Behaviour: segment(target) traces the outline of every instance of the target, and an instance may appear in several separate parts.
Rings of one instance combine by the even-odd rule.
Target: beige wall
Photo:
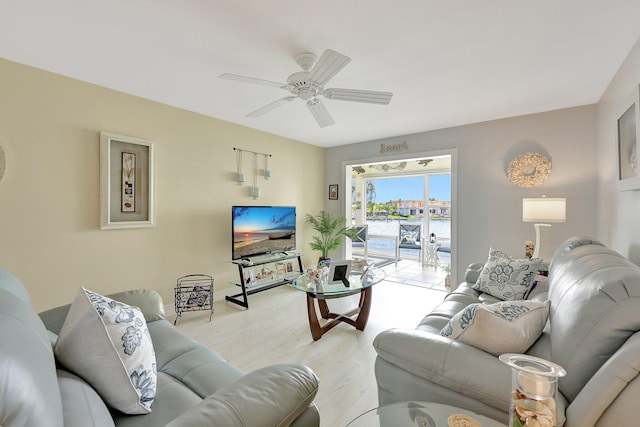
[[[230,211],[233,204],[265,205],[297,205],[299,249],[304,250],[305,260],[315,256],[308,249],[310,230],[304,223],[304,213],[318,211],[323,207],[325,191],[324,149],[250,129],[6,61],[0,60],[0,142],[7,154],[7,172],[0,184],[0,266],[17,275],[29,289],[36,309],[40,310],[70,302],[80,286],[103,293],[142,287],[158,290],[168,304],[173,303],[173,289],[178,276],[194,273],[210,274],[215,278],[217,297],[236,290],[227,283],[237,278],[237,269],[229,262],[231,252]],[[156,145],[156,228],[101,231],[99,220],[99,131],[107,131],[154,141]],[[254,201],[249,195],[249,185],[241,187],[234,182],[235,158],[234,147],[273,154],[269,164],[272,174],[270,181],[260,180],[261,198]],[[245,174],[251,182],[250,161],[245,160]]]

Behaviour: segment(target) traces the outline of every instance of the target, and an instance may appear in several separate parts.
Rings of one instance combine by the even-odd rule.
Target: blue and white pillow
[[[493,304],[471,304],[453,316],[441,331],[441,335],[467,344],[497,356],[506,353],[524,353],[540,337],[548,318],[550,301],[543,302],[518,300],[520,301],[505,301]]]
[[[478,278],[477,282],[473,285],[473,289],[489,294],[504,301],[510,301],[524,299],[528,292],[533,282],[534,277],[537,275],[542,264],[542,258],[537,258],[513,259],[504,252],[491,248],[489,252],[489,256]]]
[[[157,379],[156,361],[152,341],[142,312],[137,308],[111,299],[82,288],[77,295],[71,307],[60,332],[54,349],[57,359],[69,370],[85,379],[111,407],[127,414],[142,414],[149,413],[156,393]]]

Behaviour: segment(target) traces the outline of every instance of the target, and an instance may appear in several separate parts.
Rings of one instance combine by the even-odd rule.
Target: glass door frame
[[[451,176],[451,271],[452,283],[458,283],[457,278],[457,205],[457,149],[449,149],[426,152],[414,153],[408,153],[370,158],[342,161],[342,177],[341,181],[345,189],[344,204],[341,208],[342,214],[351,224],[352,212],[352,167],[365,164],[387,163],[416,160],[425,158],[443,156],[450,156],[451,162],[450,172]],[[429,225],[428,204],[423,207],[426,211],[427,215],[423,217],[423,229],[429,231]],[[429,189],[425,179],[424,193],[423,198],[428,202]],[[351,248],[345,245],[343,248],[343,254],[345,257],[350,256]],[[403,173],[393,174],[393,177],[402,177]],[[362,221],[361,217],[359,221],[356,213],[356,224]],[[366,201],[363,201],[363,209],[366,209]],[[415,176],[419,174],[406,174],[406,176]]]

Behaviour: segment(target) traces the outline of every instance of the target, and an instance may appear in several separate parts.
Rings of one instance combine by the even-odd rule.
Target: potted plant
[[[447,274],[445,278],[445,289],[449,291],[451,290],[451,264],[444,264],[442,267],[443,271]]]
[[[346,219],[343,216],[337,217],[326,211],[321,211],[316,215],[306,214],[306,222],[312,225],[312,228],[318,232],[321,236],[313,236],[313,240],[310,244],[311,248],[320,252],[319,265],[328,266],[330,265],[331,260],[328,256],[330,251],[337,249],[340,245],[344,237],[348,237],[352,239],[358,238],[358,231],[350,227],[345,226]]]

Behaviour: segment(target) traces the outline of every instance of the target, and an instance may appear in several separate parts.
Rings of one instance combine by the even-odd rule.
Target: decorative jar
[[[558,378],[565,376],[566,372],[563,368],[556,364],[547,360],[523,354],[503,354],[498,358],[512,368],[512,388],[509,427],[554,427],[558,425],[557,418],[556,398],[558,385]]]

